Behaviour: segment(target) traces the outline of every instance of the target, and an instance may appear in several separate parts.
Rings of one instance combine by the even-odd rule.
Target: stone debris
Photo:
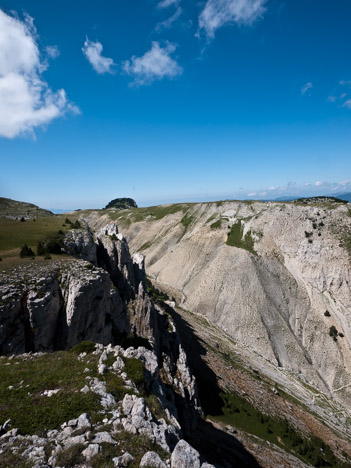
[[[111,353],[115,358],[110,368],[105,364],[108,372],[114,372],[124,380],[126,391],[129,380],[125,371],[124,357],[139,359],[143,364],[148,372],[148,382],[159,394],[158,399],[167,419],[161,417],[157,420],[150,410],[144,398],[135,393],[131,394],[126,393],[121,401],[117,401],[106,389],[106,384],[98,378],[88,377],[88,383],[81,391],[88,392],[93,391],[99,396],[105,416],[102,421],[104,429],[100,431],[101,423],[92,424],[89,414],[83,413],[77,418],[68,421],[61,424],[61,428],[47,431],[45,438],[34,435],[21,436],[17,428],[10,429],[10,420],[6,421],[0,428],[4,433],[0,438],[0,456],[4,449],[10,447],[14,454],[20,446],[27,461],[33,463],[32,468],[53,468],[58,467],[57,458],[62,451],[70,449],[76,446],[82,447],[81,453],[87,463],[102,451],[104,444],[118,445],[114,437],[123,430],[132,434],[146,437],[165,451],[170,454],[170,463],[162,460],[156,452],[148,452],[142,457],[140,467],[166,468],[170,466],[175,468],[200,467],[200,454],[181,438],[180,426],[175,416],[177,408],[171,408],[164,395],[164,389],[159,377],[159,370],[155,353],[142,347],[136,349],[132,347],[125,350],[119,346],[105,346],[98,344],[95,352],[99,357],[98,366],[107,361]],[[114,467],[127,467],[134,459],[130,453],[126,452],[121,455],[113,458]],[[48,390],[42,393],[48,395],[57,390]],[[51,446],[52,450],[48,455],[45,447]],[[200,468],[210,468],[213,466],[204,464]],[[186,365],[182,357],[182,365]],[[190,376],[184,368],[185,374]]]
[[[145,454],[141,460],[140,464],[140,468],[145,468],[143,467],[151,468],[149,467],[158,468],[167,468],[167,466],[162,460],[157,453],[150,451]]]
[[[171,468],[200,468],[201,464],[200,463],[200,456],[199,452],[189,445],[186,441],[182,439],[176,445],[171,457]]]

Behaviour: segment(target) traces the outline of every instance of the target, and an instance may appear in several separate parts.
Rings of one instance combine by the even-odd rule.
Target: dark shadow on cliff
[[[257,461],[234,436],[216,428],[214,425],[202,418],[198,418],[196,429],[192,430],[187,429],[187,425],[181,420],[182,416],[180,411],[180,421],[184,433],[184,437],[192,446],[198,450],[208,463],[212,463],[217,467],[261,467]],[[162,301],[162,308],[173,318],[180,336],[182,345],[187,355],[189,366],[197,382],[200,401],[205,414],[205,417],[209,415],[216,416],[222,415],[223,401],[220,396],[221,390],[218,385],[217,377],[214,372],[210,369],[203,358],[206,355],[207,351],[201,343],[190,325],[172,308]],[[176,401],[177,406],[181,404],[181,397],[178,395],[179,401]]]

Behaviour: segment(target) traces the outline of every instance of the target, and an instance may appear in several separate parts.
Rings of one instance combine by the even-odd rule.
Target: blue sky
[[[293,194],[321,194],[351,191],[351,88],[350,27],[351,3],[347,0],[207,0],[196,2],[184,0],[47,1],[0,0],[0,196],[33,202],[47,208],[75,208],[102,207],[112,198],[130,196],[142,205],[180,201],[212,200],[227,198],[272,198]]]

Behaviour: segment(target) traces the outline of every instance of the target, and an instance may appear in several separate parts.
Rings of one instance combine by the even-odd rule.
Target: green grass
[[[255,255],[258,255],[254,249],[254,242],[251,235],[251,231],[247,232],[243,239],[243,226],[241,221],[239,220],[237,223],[233,224],[227,238],[226,244],[232,246],[244,249]]]
[[[234,393],[222,393],[221,396],[223,402],[222,415],[216,416],[211,416],[212,419],[228,424],[275,444],[287,450],[302,460],[316,467],[328,466],[341,468],[345,468],[350,465],[344,463],[337,459],[330,448],[321,440],[316,437],[308,438],[296,430],[285,420],[262,414],[260,411],[251,405],[249,401]]]
[[[221,221],[220,219],[210,225],[210,228],[214,230],[215,229],[219,229],[221,226]]]
[[[117,445],[107,444],[103,443],[101,452],[92,458],[90,462],[92,468],[113,468],[114,464],[112,460],[115,457],[121,456],[125,452],[129,452],[135,459],[127,466],[130,468],[139,468],[141,459],[146,452],[151,451],[158,453],[162,460],[166,460],[170,455],[144,435],[134,435],[124,431],[122,431],[113,437],[117,440]]]
[[[183,226],[187,229],[189,225],[193,222],[194,218],[193,216],[189,216],[185,215],[182,219],[181,222]]]
[[[191,204],[173,204],[169,205],[164,205],[148,207],[138,208],[114,212],[107,212],[112,220],[118,220],[124,223],[139,222],[147,220],[158,220],[162,219],[167,216],[180,212],[184,212],[188,209]]]
[[[59,230],[66,231],[71,227],[67,225],[63,226],[66,216],[56,215],[58,216],[44,217],[39,218],[34,221],[30,220],[23,222],[6,219],[0,219],[0,255],[4,258],[9,256],[18,255],[21,247],[25,244],[32,248],[35,252],[39,241],[42,241],[49,237],[55,236]]]
[[[97,395],[91,392],[84,394],[79,390],[86,385],[84,370],[87,366],[90,370],[89,375],[93,377],[96,376],[97,356],[89,355],[85,361],[78,361],[76,353],[66,351],[47,354],[26,360],[19,357],[10,360],[3,357],[0,361],[0,412],[2,420],[11,419],[11,425],[18,428],[21,434],[40,434],[47,430],[57,428],[65,421],[77,417],[84,412],[92,413],[99,410],[101,406]],[[50,397],[40,395],[45,390],[59,389],[58,393]]]
[[[85,448],[83,444],[76,444],[64,450],[63,450],[58,454],[57,459],[57,464],[58,466],[67,467],[72,467],[79,464],[84,462],[84,457],[81,453],[84,449]]]
[[[217,214],[216,213],[212,215],[207,219],[206,224],[207,224],[217,218]]]
[[[141,388],[144,384],[144,368],[143,364],[139,359],[133,358],[123,358],[125,365],[124,370],[129,378],[131,380],[136,384],[137,388]]]

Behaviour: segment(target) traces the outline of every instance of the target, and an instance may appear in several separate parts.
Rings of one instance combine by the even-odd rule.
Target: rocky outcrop
[[[145,445],[145,438],[158,447],[164,458],[152,451],[146,452],[140,459],[140,466],[158,468],[196,466],[200,466],[200,454],[181,438],[181,428],[176,418],[177,410],[166,396],[166,388],[161,378],[155,353],[142,347],[136,348],[131,347],[126,350],[119,346],[97,344],[93,354],[98,357],[99,378],[87,377],[87,383],[79,392],[87,393],[91,392],[97,395],[103,409],[99,411],[100,419],[94,423],[89,414],[83,413],[76,418],[63,422],[59,428],[48,431],[40,436],[34,435],[21,435],[18,428],[11,427],[11,421],[7,421],[0,428],[0,464],[2,454],[8,452],[18,456],[18,463],[23,456],[31,467],[45,466],[54,468],[62,465],[62,455],[69,450],[75,450],[82,461],[88,463],[106,450],[109,445],[115,447],[117,453],[122,434],[127,433],[123,436],[128,444],[128,437],[134,436],[136,441],[141,440],[141,446]],[[124,371],[124,360],[133,358],[141,361],[148,376],[142,392],[147,395],[150,389],[157,389],[154,395],[163,414],[156,416],[151,410],[135,384]],[[106,384],[100,375],[109,373],[122,379],[126,395],[119,401],[106,390]],[[127,451],[119,449],[120,455],[113,457],[114,466],[127,466],[136,459]],[[86,352],[78,355],[78,360],[86,362],[90,360]],[[39,357],[35,354],[26,354],[23,359],[35,360]],[[50,398],[52,390],[43,391],[41,398]],[[110,365],[106,365],[103,373],[99,372],[101,364],[109,361]],[[167,378],[171,380],[173,375],[169,374]]]
[[[68,349],[83,341],[91,341],[110,346],[141,341],[151,349],[127,350],[129,358],[139,358],[144,362],[146,383],[163,402],[172,425],[180,430],[178,419],[183,427],[195,427],[197,416],[201,411],[195,380],[187,364],[187,359],[172,320],[153,304],[147,292],[143,256],[139,254],[130,255],[127,242],[119,232],[116,224],[110,222],[94,231],[81,219],[82,228],[69,231],[64,240],[65,250],[72,255],[61,260],[18,267],[10,273],[0,274],[0,354],[6,355],[30,352],[43,352]],[[150,436],[157,433],[160,445],[165,447],[170,436],[166,436],[167,424],[155,426],[141,399],[134,402],[124,420],[125,429],[132,432],[138,430]],[[107,408],[115,403],[101,383],[94,381],[90,384],[95,392],[104,396],[104,404]],[[123,362],[116,356],[114,371],[123,370]],[[101,375],[106,371],[106,365],[102,357],[98,370]],[[159,370],[168,385],[160,384]],[[147,426],[136,426],[138,421],[147,421]]]

